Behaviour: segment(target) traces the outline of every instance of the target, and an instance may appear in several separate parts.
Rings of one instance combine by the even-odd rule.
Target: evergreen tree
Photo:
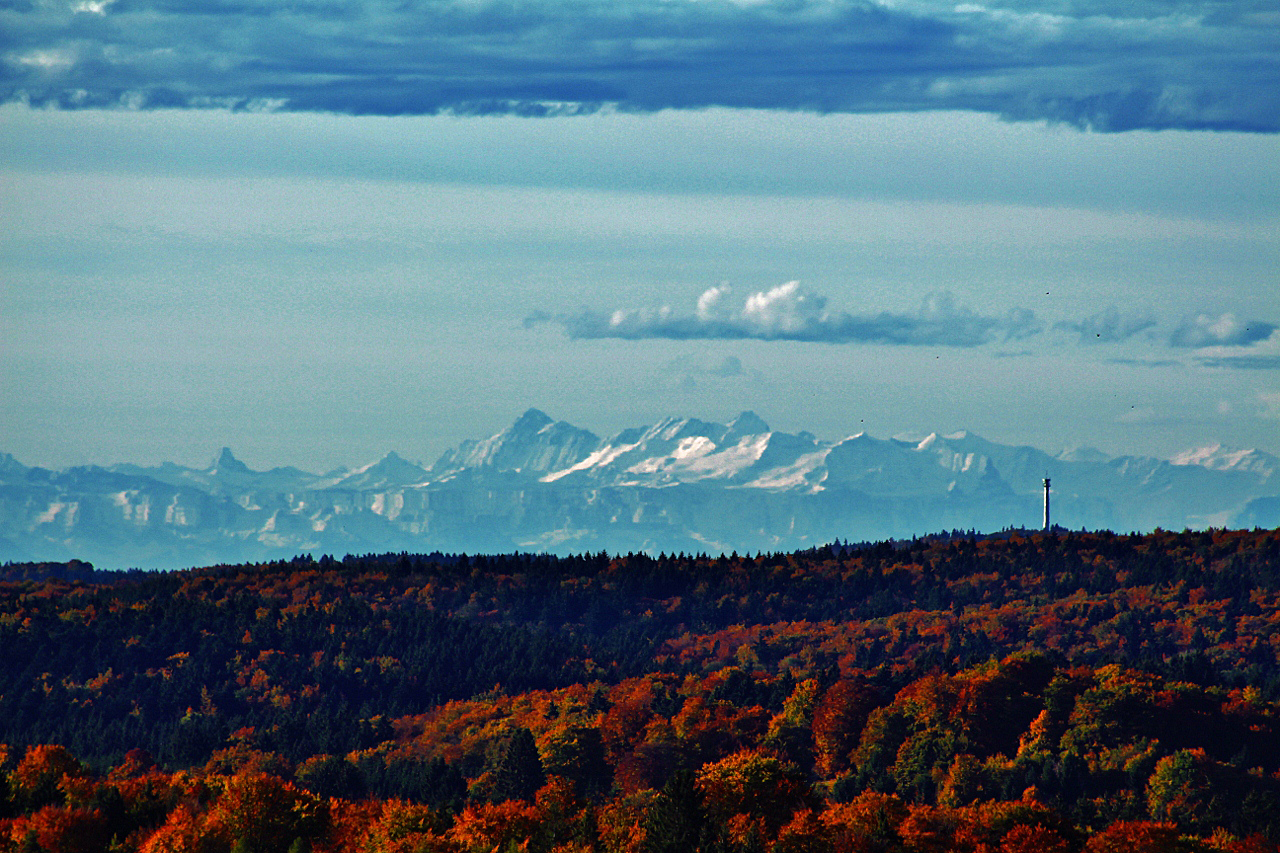
[[[525,727],[517,727],[507,742],[495,769],[492,797],[495,801],[516,800],[532,801],[537,791],[546,782],[543,767],[532,733]]]
[[[685,853],[700,849],[706,817],[701,802],[701,797],[695,785],[693,772],[688,770],[679,770],[672,775],[646,814],[643,825],[646,833],[643,851],[647,853]]]
[[[323,798],[337,797],[352,800],[362,797],[366,791],[366,783],[363,775],[354,764],[338,756],[327,755],[315,757],[298,768],[295,777],[299,786]]]

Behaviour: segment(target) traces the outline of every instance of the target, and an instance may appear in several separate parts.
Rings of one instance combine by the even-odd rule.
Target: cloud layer
[[[541,113],[588,110],[611,104],[630,111],[718,106],[860,112],[959,109],[996,113],[1012,119],[1046,119],[1104,130],[1173,127],[1280,131],[1280,20],[1268,4],[1252,0],[1152,3],[1141,0],[1035,0],[992,5],[916,2],[889,6],[863,0],[544,0],[518,4],[488,0],[307,0],[285,4],[259,0],[7,0],[0,7],[0,99],[65,106],[218,106],[395,115],[444,111]]]
[[[587,310],[573,315],[531,317],[529,323],[555,319],[571,337],[582,339],[604,338],[693,340],[698,339],[793,341],[828,343],[868,343],[973,347],[995,340],[1021,339],[1041,329],[1032,312],[1016,308],[1001,316],[983,315],[956,304],[950,293],[931,294],[915,313],[882,312],[862,315],[827,310],[826,298],[808,291],[794,280],[765,291],[749,294],[739,308],[730,307],[730,287],[722,285],[708,289],[699,297],[695,314],[678,314],[669,307],[607,313]]]
[[[829,310],[826,298],[805,288],[795,280],[764,291],[751,293],[738,302],[727,284],[710,287],[698,297],[694,313],[680,313],[669,307],[605,312],[587,309],[573,314],[536,313],[525,320],[526,327],[548,322],[561,325],[572,339],[764,340],[839,344],[862,343],[919,346],[977,347],[988,343],[1024,340],[1046,330],[1031,310],[1015,307],[1002,314],[984,314],[958,304],[949,292],[930,293],[916,312],[853,313]],[[1197,350],[1196,360],[1207,366],[1258,369],[1274,369],[1276,356],[1269,352],[1247,351],[1253,345],[1269,341],[1279,326],[1262,320],[1241,321],[1230,312],[1221,314],[1201,313],[1184,319],[1166,338],[1157,338],[1153,331],[1145,337],[1173,348]],[[1057,322],[1052,328],[1077,335],[1081,344],[1117,344],[1156,328],[1159,322],[1149,310],[1124,313],[1112,306],[1080,320]],[[1113,362],[1163,366],[1180,364],[1166,359],[1112,359]]]

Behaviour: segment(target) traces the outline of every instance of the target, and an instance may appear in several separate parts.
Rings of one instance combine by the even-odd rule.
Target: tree
[[[46,806],[24,820],[20,818],[15,829],[15,836],[34,839],[40,850],[61,853],[97,853],[105,848],[111,836],[107,822],[100,812],[94,809]]]
[[[580,795],[598,794],[607,791],[611,780],[611,770],[605,759],[605,754],[600,729],[595,727],[570,725],[553,729],[544,739],[542,753],[544,771],[549,775],[555,775],[570,779],[574,782]]]
[[[822,822],[829,828],[837,850],[842,853],[856,851],[877,851],[897,848],[900,840],[899,829],[908,816],[908,808],[896,797],[873,791],[865,791],[847,803],[831,806],[822,815]]]
[[[65,797],[59,785],[65,777],[79,777],[85,775],[85,769],[64,746],[53,744],[31,746],[13,772],[13,778],[17,782],[20,796],[33,809],[64,802]]]
[[[835,847],[833,843],[831,830],[818,819],[814,811],[806,809],[798,812],[792,820],[780,829],[777,840],[771,848],[771,853],[833,853]]]
[[[1070,853],[1072,847],[1059,833],[1052,829],[1044,826],[1020,824],[1010,829],[1001,842],[1000,853]]]
[[[221,830],[234,845],[239,844],[246,853],[272,853],[286,849],[298,838],[312,838],[321,835],[327,824],[327,809],[316,798],[271,775],[263,773],[244,773],[230,778],[207,819],[211,827]]]
[[[1178,849],[1178,833],[1174,824],[1145,821],[1117,821],[1091,838],[1086,845],[1086,853],[1175,853]]]
[[[1211,792],[1210,783],[1203,767],[1206,759],[1203,750],[1182,749],[1162,758],[1157,763],[1148,783],[1146,793],[1148,808],[1152,817],[1159,820],[1170,820],[1193,826],[1202,823],[1207,816]]]
[[[300,766],[295,773],[296,782],[302,788],[324,799],[334,797],[348,799],[356,799],[364,795],[366,791],[364,776],[356,766],[341,757],[329,755],[318,755],[309,759]]]
[[[678,770],[670,777],[659,795],[646,812],[642,826],[645,831],[644,853],[684,853],[695,850],[706,816],[702,804],[702,796],[695,782],[694,774],[688,770]]]
[[[537,828],[538,813],[535,807],[523,804],[516,800],[510,799],[502,802],[476,803],[468,805],[458,817],[449,833],[451,838],[460,843],[468,850],[477,853],[492,851],[504,851],[531,838]]]
[[[494,770],[490,798],[495,802],[511,800],[533,801],[537,792],[545,783],[545,774],[533,735],[528,728],[517,727],[508,739]]]
[[[832,685],[820,699],[813,711],[812,729],[818,769],[824,778],[834,778],[848,769],[850,754],[857,745],[869,715],[876,705],[878,694],[870,688],[851,680],[841,680]]]
[[[778,758],[749,751],[741,751],[716,763],[704,766],[697,774],[697,785],[703,796],[708,812],[724,823],[738,815],[762,819],[770,832],[776,832],[779,827],[790,820],[796,810],[807,805],[807,788],[795,766],[784,765]]]

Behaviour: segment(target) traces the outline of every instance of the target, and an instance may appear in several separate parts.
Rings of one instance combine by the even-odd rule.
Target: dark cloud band
[[[522,4],[458,0],[314,0],[285,4],[252,0],[9,0],[0,6],[0,98],[71,107],[92,106],[265,108],[393,115],[400,114],[513,112],[540,114],[591,110],[607,104],[631,111],[716,106],[858,112],[957,109],[985,111],[1016,119],[1047,119],[1103,130],[1188,127],[1280,131],[1280,24],[1247,0],[1212,4],[1143,4],[1126,0],[1013,7],[942,4],[905,11],[859,0],[773,0],[738,4],[721,0],[556,0]]]
[[[1063,329],[1078,334],[1081,343],[1109,343],[1123,341],[1155,326],[1156,322],[1155,317],[1149,312],[1123,314],[1113,305],[1080,321],[1066,321],[1055,324],[1055,328]]]

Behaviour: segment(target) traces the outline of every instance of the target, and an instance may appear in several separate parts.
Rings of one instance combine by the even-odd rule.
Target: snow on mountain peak
[[[1101,450],[1088,446],[1077,446],[1065,449],[1056,455],[1057,460],[1065,462],[1104,463],[1110,461],[1111,457]]]
[[[1178,454],[1170,459],[1171,464],[1181,466],[1189,466],[1193,465],[1221,471],[1243,471],[1269,478],[1280,466],[1280,459],[1267,453],[1254,449],[1238,449],[1226,447],[1218,443],[1212,445],[1188,450]]]
[[[429,478],[428,473],[421,467],[404,459],[392,451],[377,461],[357,468],[337,483],[334,487],[346,489],[365,489],[379,487],[408,486],[426,482]]]
[[[671,441],[691,436],[695,437],[699,436],[709,438],[714,442],[721,440],[726,432],[726,426],[705,422],[695,418],[682,418],[670,417],[661,421],[649,430],[649,436],[665,441]]]
[[[726,432],[719,443],[706,434],[687,434],[685,429],[676,430],[677,436],[667,440],[675,442],[674,446],[668,446],[665,453],[651,455],[627,467],[626,473],[657,478],[661,481],[691,482],[708,479],[728,480],[734,478],[759,461],[769,445],[772,433],[741,436],[735,440]],[[666,437],[670,431],[665,431],[659,437]]]
[[[499,470],[533,472],[555,472],[575,465],[599,447],[601,441],[595,434],[562,421],[557,422],[538,409],[530,408],[507,429],[486,439],[465,441],[454,450],[447,451],[433,467],[435,474],[471,468],[491,468]]]

